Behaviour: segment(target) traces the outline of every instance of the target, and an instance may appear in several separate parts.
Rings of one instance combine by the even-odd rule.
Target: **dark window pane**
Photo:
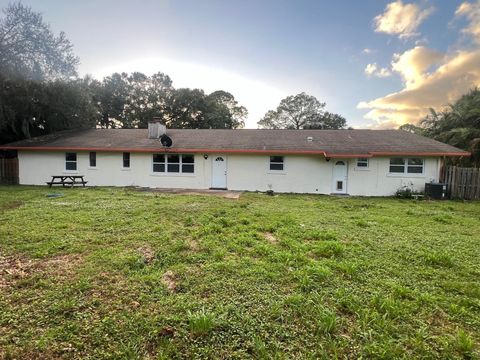
[[[280,163],[271,163],[270,166],[270,170],[283,170],[283,165],[282,163],[278,164]]]
[[[96,152],[91,152],[90,151],[89,156],[90,167],[96,167]]]
[[[192,155],[182,155],[182,163],[194,163],[194,156]]]
[[[179,164],[170,164],[169,162],[168,167],[168,172],[174,172],[178,173],[179,171]]]
[[[343,190],[343,181],[337,181],[337,185],[336,190]]]
[[[165,172],[165,166],[162,162],[161,164],[154,163],[153,166],[153,171],[156,172]]]
[[[77,161],[77,154],[75,153],[66,153],[66,161]]]
[[[162,154],[153,154],[153,162],[157,163],[161,163],[165,162],[165,156]]]
[[[167,157],[168,163],[177,163],[181,162],[179,160],[179,155],[168,155]]]
[[[390,168],[390,173],[404,173],[404,166],[391,165]]]
[[[77,164],[76,162],[68,161],[70,162],[66,162],[66,170],[77,170]]]
[[[194,171],[194,165],[192,164],[183,164],[182,167],[182,172],[185,173],[193,173]]]
[[[284,160],[283,156],[270,156],[270,162],[277,162],[282,163]]]
[[[130,153],[126,153],[128,152],[124,153],[123,154],[123,167],[125,168],[129,168],[130,166]]]
[[[357,167],[368,167],[368,159],[366,158],[361,158],[357,159]]]
[[[419,166],[409,166],[407,170],[408,173],[422,173],[423,171],[423,167]]]
[[[417,158],[409,158],[408,161],[408,165],[423,165],[423,159]]]
[[[404,165],[404,159],[402,158],[391,158],[390,161],[390,165]]]

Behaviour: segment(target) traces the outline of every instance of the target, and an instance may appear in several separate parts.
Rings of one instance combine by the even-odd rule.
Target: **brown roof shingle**
[[[275,130],[243,129],[239,130],[205,129],[194,130],[186,129],[168,129],[167,134],[173,139],[173,146],[168,150],[174,152],[186,151],[195,152],[256,152],[285,153],[318,153],[327,156],[372,155],[405,155],[409,154],[459,156],[469,155],[469,153],[449,145],[427,138],[407,132],[398,130]],[[66,150],[125,151],[164,151],[159,139],[149,139],[147,129],[83,129],[64,131],[48,135],[3,145],[0,149],[47,150]]]

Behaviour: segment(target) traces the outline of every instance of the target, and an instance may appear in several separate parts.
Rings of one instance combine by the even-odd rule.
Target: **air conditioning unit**
[[[440,183],[435,183],[431,182],[433,183],[425,183],[425,196],[432,199],[441,200],[446,198],[446,191],[447,187],[446,184]]]

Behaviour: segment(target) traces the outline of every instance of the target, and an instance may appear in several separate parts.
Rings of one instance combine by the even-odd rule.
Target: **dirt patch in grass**
[[[190,251],[194,252],[198,252],[200,249],[200,248],[199,244],[197,240],[190,240],[188,246],[189,244],[189,247]]]
[[[7,256],[0,253],[0,288],[12,286],[18,281],[27,278],[33,274],[60,275],[65,277],[70,275],[81,259],[78,255],[62,255],[46,259],[31,259],[26,257],[16,256]]]
[[[23,202],[21,201],[16,200],[14,201],[13,201],[0,205],[0,212],[11,210],[18,208],[22,205],[23,205]]]
[[[144,260],[144,261],[146,264],[150,264],[154,259],[155,258],[155,254],[151,247],[147,245],[146,245],[139,247],[137,250]]]
[[[238,200],[242,192],[237,191],[219,190],[203,189],[193,190],[186,189],[158,188],[133,188],[133,190],[138,191],[145,191],[163,193],[185,195],[204,195],[215,196],[224,198]]]
[[[171,293],[175,293],[177,290],[177,285],[176,276],[173,272],[173,271],[168,270],[170,271],[165,272],[162,277],[162,283],[166,286],[167,290]]]
[[[267,232],[263,234],[264,237],[269,243],[274,244],[278,244],[278,240],[271,232]]]

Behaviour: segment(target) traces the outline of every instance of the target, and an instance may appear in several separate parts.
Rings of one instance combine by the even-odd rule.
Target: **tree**
[[[268,111],[262,119],[257,123],[260,128],[271,129],[340,129],[346,127],[346,119],[339,115],[324,111],[326,104],[319,101],[314,97],[303,92],[294,96],[289,96],[281,101],[277,109]]]
[[[419,135],[424,135],[424,129],[421,127],[417,126],[413,124],[407,123],[408,124],[404,124],[399,127],[399,130],[407,131],[408,132]]]
[[[132,128],[146,128],[153,117],[161,117],[170,128],[238,128],[243,126],[243,121],[247,114],[246,108],[238,104],[233,95],[225,91],[219,90],[207,95],[203,90],[186,88],[174,89],[170,77],[160,72],[150,76],[137,72],[132,74],[122,73],[116,73],[104,78],[102,82],[97,82],[93,84],[95,102],[98,107],[98,126],[105,128],[111,127]]]
[[[176,128],[196,129],[197,128],[208,128],[204,121],[204,114],[207,107],[204,90],[196,89],[182,88],[174,90],[167,100],[164,117],[167,127]]]
[[[13,141],[67,129],[83,127],[95,127],[97,109],[94,103],[90,85],[91,79],[59,80],[42,82],[20,79],[5,79],[0,76],[0,81],[4,84],[0,89],[0,143]]]
[[[14,75],[37,81],[45,79],[66,78],[76,75],[76,70],[79,60],[73,53],[71,44],[62,31],[57,37],[52,32],[48,24],[44,22],[41,14],[34,12],[30,7],[24,6],[20,2],[10,4],[3,11],[3,16],[0,20],[0,73]]]
[[[150,77],[140,72],[135,72],[131,74],[123,73],[115,73],[110,76],[104,78],[102,82],[94,84],[95,99],[99,109],[100,117],[98,120],[98,125],[103,128],[116,127],[129,128],[146,127],[152,117],[164,117],[167,98],[173,90],[172,82],[169,76],[159,72]]]
[[[345,128],[347,124],[346,119],[342,116],[338,114],[331,113],[326,111],[318,119],[318,120],[309,124],[304,127],[306,129],[341,129]]]
[[[244,127],[244,120],[248,113],[247,109],[243,106],[240,106],[231,93],[225,91],[219,90],[209,94],[206,98],[207,106],[207,110],[205,114],[205,124],[211,128],[217,128],[234,129]]]
[[[468,151],[472,152],[472,161],[476,166],[480,166],[480,88],[474,88],[468,93],[464,95],[453,104],[438,112],[433,109],[430,110],[430,114],[421,121],[421,125],[424,129],[425,135]]]

